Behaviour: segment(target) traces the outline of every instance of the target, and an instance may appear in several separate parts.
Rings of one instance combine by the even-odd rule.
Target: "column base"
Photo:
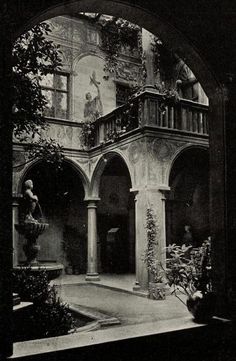
[[[133,286],[133,290],[136,291],[140,290],[141,286],[140,288],[140,285],[138,281],[135,281],[135,285]]]
[[[141,288],[140,284],[136,281],[134,286],[133,287],[133,293],[139,296],[141,296],[147,298],[149,294],[148,290]]]
[[[85,280],[88,281],[100,281],[100,278],[98,273],[87,273],[85,277]]]

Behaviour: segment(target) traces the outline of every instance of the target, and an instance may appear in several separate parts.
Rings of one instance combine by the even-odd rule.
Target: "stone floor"
[[[134,275],[107,275],[101,275],[101,281],[94,283],[86,282],[84,275],[62,276],[54,281],[58,288],[58,294],[64,302],[76,304],[83,306],[90,307],[100,312],[106,313],[117,318],[121,321],[121,326],[128,325],[155,322],[159,320],[166,320],[187,317],[191,318],[185,306],[174,296],[170,295],[163,301],[155,301],[142,297],[136,295],[132,293],[132,289],[135,279]]]

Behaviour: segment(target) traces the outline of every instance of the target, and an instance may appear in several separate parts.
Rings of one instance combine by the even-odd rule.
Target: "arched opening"
[[[65,267],[71,266],[73,272],[82,273],[86,273],[87,245],[87,210],[84,201],[85,190],[79,174],[73,169],[69,163],[64,162],[62,169],[58,170],[44,163],[40,162],[32,166],[24,176],[22,183],[22,194],[24,191],[24,182],[28,179],[32,179],[34,186],[33,193],[37,194],[44,218],[49,224],[49,228],[39,240],[40,247],[41,247],[38,259],[44,262],[58,262],[63,263]],[[24,261],[24,255],[22,251],[22,241],[20,244],[19,261]],[[36,207],[35,213],[38,211]]]
[[[142,21],[141,20],[142,25],[146,27],[150,30],[154,29],[153,33],[157,34],[159,32],[163,38],[165,42],[167,48],[170,47],[172,52],[173,51],[177,50],[177,45],[180,45],[180,41],[181,37],[180,34],[176,33],[176,38],[169,35],[163,31],[164,27],[168,31],[168,25],[162,23],[162,21],[155,27],[151,20],[151,16],[150,15],[146,17],[150,20],[149,24],[144,17]],[[118,220],[118,214],[121,219],[121,214],[113,209],[113,216],[110,215],[108,210],[109,220],[108,225],[104,226],[107,223],[102,220],[102,214],[106,213],[103,209],[101,212],[101,204],[98,207],[98,227],[104,227],[106,231],[102,230],[101,232],[102,234],[101,239],[105,239],[104,233],[108,232],[109,227],[116,228],[120,227],[115,227],[115,223],[121,224],[120,220]],[[192,68],[197,77],[199,74],[199,79],[203,79],[203,75],[207,81],[202,86],[206,85],[206,89],[210,89],[212,85],[211,80],[211,75],[205,77],[206,71],[205,65],[201,62],[196,62],[194,67]],[[105,241],[103,241],[103,246],[101,241],[100,244],[100,252],[101,270],[110,271],[109,267],[106,267],[104,259],[107,259]],[[189,65],[191,65],[194,57],[198,60],[198,56],[192,48],[182,39],[184,43],[181,43],[181,50],[182,54],[188,49],[190,50]],[[74,15],[72,7],[67,7],[64,13],[71,16],[75,16]],[[124,272],[128,271],[133,268],[131,261],[130,266],[124,267],[124,271],[115,270],[115,272]],[[63,9],[58,7],[54,14],[58,15],[63,13]],[[108,11],[106,11],[106,6],[103,5],[107,2],[102,2],[101,9],[104,10],[104,13],[111,13]],[[123,12],[122,5],[120,9],[114,9],[114,14],[120,10],[121,10],[120,15],[122,16]],[[129,13],[127,17],[125,17],[132,21],[135,18]],[[87,70],[86,69],[85,73],[86,79],[90,78]],[[106,169],[102,176],[102,180],[106,175]],[[79,7],[78,5],[78,9],[75,11],[78,17]],[[137,13],[140,11],[136,9],[133,13]],[[87,69],[87,64],[85,59],[85,68]],[[77,7],[78,3],[74,3],[74,6]],[[114,221],[112,220],[112,216],[116,220]],[[129,255],[130,259],[134,256]],[[78,73],[72,75],[78,76]],[[91,168],[90,167],[88,171],[89,173]],[[100,229],[98,229],[98,234],[100,231]],[[93,163],[89,163],[89,166]],[[116,201],[116,196],[115,199],[114,204]],[[126,225],[124,228],[127,229]],[[170,26],[169,30],[172,28]],[[155,23],[156,25],[156,18]],[[95,66],[96,64],[92,65]]]
[[[94,2],[94,1],[83,1],[69,2],[54,1],[54,4],[58,4],[61,8],[54,8],[46,2],[38,2],[41,6],[28,9],[25,5],[25,20],[22,18],[22,27],[17,29],[18,34],[29,25],[28,20],[32,24],[50,17],[64,13],[67,6],[69,11],[76,4],[77,10],[90,11],[94,11],[94,7],[101,7],[104,12],[108,13],[108,8],[113,10],[113,4],[116,15],[126,17],[131,20],[137,18],[142,26],[146,26],[154,33],[167,34],[169,46],[175,48],[179,45],[182,45],[182,49],[186,56],[186,61],[206,89],[208,95],[210,98],[211,116],[215,123],[210,127],[211,145],[213,146],[211,152],[211,165],[213,166],[211,171],[212,183],[212,194],[217,192],[217,187],[221,188],[220,195],[214,200],[213,205],[217,205],[217,201],[220,202],[217,213],[216,206],[212,213],[212,224],[218,220],[219,224],[213,227],[216,242],[214,245],[214,251],[215,262],[219,268],[222,304],[228,295],[227,290],[223,283],[227,278],[225,273],[232,268],[232,261],[229,266],[225,263],[225,259],[231,248],[231,244],[226,244],[225,236],[232,237],[231,223],[227,233],[227,221],[225,215],[227,212],[231,212],[230,206],[228,207],[224,201],[224,193],[228,180],[224,178],[230,173],[225,166],[225,144],[231,143],[231,138],[226,140],[224,124],[225,119],[224,94],[221,88],[217,88],[219,84],[210,73],[213,68],[211,65],[218,64],[218,69],[222,71],[222,64],[212,59],[214,58],[218,59],[212,51],[212,47],[206,47],[206,45],[202,45],[202,33],[198,31],[199,27],[194,21],[184,21],[185,12],[183,7],[184,3],[180,6],[179,11],[170,11],[171,4],[165,4],[167,11],[166,15],[168,20],[165,25],[161,21],[159,26],[156,14],[160,6],[160,14],[164,13],[163,8],[164,5],[160,2],[150,2],[150,5],[146,2],[135,9],[129,0],[127,7],[123,2],[118,4],[117,2],[109,1]],[[178,21],[183,24],[182,30],[186,30],[188,41],[178,33],[175,37],[174,29],[168,23],[178,25]],[[10,148],[3,147],[3,168],[6,164],[6,169],[11,169],[10,160]],[[6,202],[5,196],[2,196],[2,208],[4,212],[4,205],[10,203],[10,191],[11,185],[7,185],[8,180],[3,182],[3,188],[9,195]],[[3,112],[6,126],[9,122],[10,107],[6,106],[4,100],[7,102],[8,94],[3,100]],[[232,115],[228,113],[233,109],[231,100],[229,107],[226,111],[226,116],[230,115],[228,123],[230,128]],[[202,23],[202,17],[196,8],[190,15],[195,16],[195,10],[198,16],[196,16]],[[213,22],[212,30],[216,28],[214,24],[220,17],[214,12],[215,16]],[[229,59],[229,53],[226,46],[226,56],[224,53],[222,59]],[[222,31],[222,36],[226,38],[223,28],[218,26],[218,33]],[[220,177],[219,178],[216,186],[213,186],[214,176]],[[3,126],[2,140],[6,134],[8,139],[9,132],[6,132]],[[191,33],[187,34],[187,23],[191,24]],[[198,54],[202,54],[202,58],[207,60],[206,66]],[[233,169],[233,159],[229,158],[232,163],[232,167],[229,166],[228,169]],[[9,220],[6,224],[10,224],[9,209],[7,212]],[[8,33],[8,29],[2,33],[3,37]],[[9,149],[9,159],[6,155],[6,149]],[[10,258],[11,248],[7,253],[8,258]],[[5,234],[3,240],[11,238]],[[223,73],[218,72],[218,80]],[[6,267],[7,271],[10,269],[9,262]],[[10,292],[5,292],[9,299]],[[7,83],[9,78],[3,76]],[[230,290],[231,280],[227,286]],[[172,15],[168,17],[168,10]],[[193,50],[195,45],[197,53]],[[225,67],[226,72],[230,68]],[[200,34],[197,41],[197,34]],[[215,39],[219,40],[216,34]],[[5,221],[3,217],[3,226]],[[214,54],[209,57],[210,53]],[[106,2],[107,6],[103,6]],[[4,75],[4,67],[2,73]],[[5,274],[2,275],[6,278]],[[207,23],[205,29],[207,29]],[[194,40],[194,34],[196,35]],[[4,160],[5,156],[7,160]],[[9,308],[11,307],[9,302]]]
[[[190,243],[197,248],[210,234],[209,217],[209,157],[207,149],[192,148],[182,152],[175,161],[172,167],[169,180],[170,192],[166,204],[166,230],[167,244],[175,243],[177,244]],[[190,226],[190,233],[189,237],[186,236],[185,227],[186,225]]]
[[[109,159],[104,169],[100,179],[99,196],[101,200],[98,204],[98,233],[100,260],[100,272],[109,273],[133,273],[135,266],[134,256],[135,252],[134,209],[134,199],[133,195],[130,191],[131,185],[131,181],[128,169],[121,157],[116,155]]]

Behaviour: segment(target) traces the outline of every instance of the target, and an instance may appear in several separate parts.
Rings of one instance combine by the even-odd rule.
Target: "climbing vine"
[[[118,63],[118,57],[123,48],[129,48],[131,52],[138,48],[138,34],[141,30],[139,26],[133,24],[126,20],[119,18],[114,18],[114,17],[102,23],[101,32],[102,47],[106,54],[106,63],[104,69],[105,73],[115,73],[116,68]]]

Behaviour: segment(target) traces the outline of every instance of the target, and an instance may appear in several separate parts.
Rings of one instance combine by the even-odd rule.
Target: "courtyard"
[[[216,1],[213,6],[201,1],[193,6],[187,2],[155,3],[103,1],[39,1],[31,7],[23,1],[3,4],[3,14],[1,46],[3,57],[0,68],[2,82],[5,86],[2,95],[1,118],[2,139],[0,152],[3,175],[0,180],[1,210],[1,271],[0,354],[4,358],[12,355],[13,343],[11,325],[13,321],[11,271],[25,264],[55,264],[67,273],[55,281],[57,291],[62,301],[77,307],[118,320],[116,324],[103,326],[90,332],[80,332],[62,336],[15,343],[12,357],[16,360],[87,360],[91,358],[99,360],[188,360],[232,360],[224,343],[225,332],[224,325],[231,325],[223,317],[235,320],[235,213],[235,76],[235,60],[233,43],[234,7]],[[51,22],[53,29],[50,39],[62,47],[62,69],[56,68],[39,84],[48,104],[46,111],[40,113],[50,126],[47,132],[42,128],[38,134],[46,146],[58,144],[62,169],[59,175],[42,155],[33,157],[31,152],[24,147],[33,140],[12,140],[12,123],[20,125],[18,131],[24,130],[21,111],[27,110],[9,97],[12,87],[12,56],[13,42],[26,30],[44,20]],[[217,297],[216,315],[208,325],[195,323],[183,304],[167,291],[166,300],[154,301],[146,297],[154,277],[142,259],[148,250],[147,217],[150,208],[157,220],[156,230],[151,234],[158,235],[157,259],[164,265],[166,259],[165,248],[175,243],[182,245],[184,239],[197,248],[207,239],[212,239],[213,286]],[[127,45],[132,49],[138,46],[138,52],[112,47],[121,51],[113,54],[104,39],[104,20],[111,24],[111,34],[120,33],[119,27],[128,24],[116,20],[120,16],[139,25],[125,30],[138,30],[136,40]],[[103,75],[114,55],[118,58],[115,72]],[[141,74],[139,88],[129,100],[128,91],[135,86],[137,74]],[[31,205],[23,209],[21,201],[26,194],[31,195]],[[187,84],[176,66],[176,61],[186,68]],[[162,50],[153,47],[151,34],[161,37],[161,44],[157,37],[154,44],[163,46]],[[38,245],[35,238],[49,228]],[[45,215],[33,214],[39,199],[36,213],[42,208]],[[24,231],[29,247],[25,247],[22,236]],[[30,112],[29,121],[31,125],[35,115]],[[220,352],[215,358],[211,356],[220,348]],[[186,236],[184,229],[191,230]]]
[[[84,281],[85,275],[62,276],[54,281],[57,286],[58,294],[63,301],[69,304],[75,304],[90,308],[118,318],[121,323],[118,327],[137,324],[142,324],[164,320],[171,320],[181,318],[191,317],[186,307],[173,295],[167,295],[166,300],[158,301],[148,299],[147,297],[136,295],[132,289],[134,284],[135,279],[134,275],[115,275],[102,274],[99,282],[89,282]]]
[[[66,350],[81,348],[82,355],[84,351],[84,347],[89,346],[109,343],[113,341],[124,342],[128,339],[139,339],[140,343],[147,335],[161,335],[165,334],[168,338],[176,334],[186,331],[193,333],[197,332],[203,335],[206,328],[211,327],[203,324],[195,323],[187,309],[176,297],[167,293],[166,300],[161,301],[151,300],[146,297],[136,295],[132,290],[135,279],[134,275],[120,275],[102,274],[100,282],[85,282],[85,275],[63,275],[50,283],[57,285],[58,294],[63,302],[70,304],[77,305],[92,315],[95,313],[102,314],[118,319],[121,323],[112,325],[104,325],[97,329],[78,332],[63,336],[15,343],[14,348],[13,359],[20,359],[26,357],[35,356],[38,354],[42,357],[55,351]],[[211,323],[216,329],[221,328],[227,325],[228,321],[222,319],[214,318]]]

